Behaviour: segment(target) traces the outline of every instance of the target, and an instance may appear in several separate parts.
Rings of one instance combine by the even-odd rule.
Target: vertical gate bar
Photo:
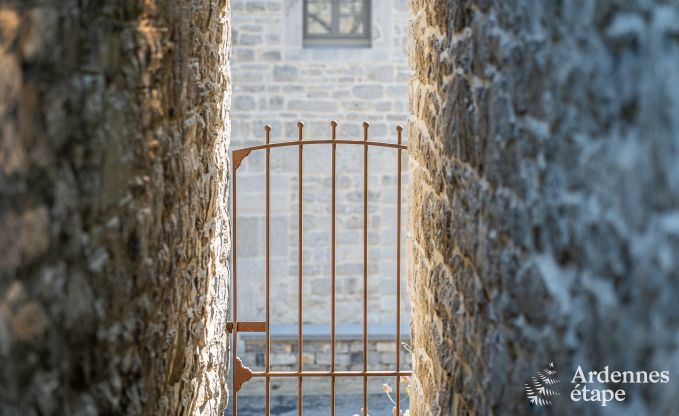
[[[268,375],[270,368],[270,148],[266,147],[266,152],[266,324],[265,345],[266,353],[265,370]],[[265,380],[266,384],[266,416],[270,416],[270,377],[267,375]],[[271,125],[265,125],[266,137],[266,144],[270,145],[270,137]]]
[[[401,297],[401,275],[400,271],[401,265],[400,257],[401,237],[401,168],[401,148],[399,147],[397,153],[397,222],[396,267],[396,355],[396,370],[400,373],[400,341],[401,335],[400,330],[401,318],[400,313]],[[400,416],[401,412],[400,407],[400,376],[396,376],[396,415]],[[402,142],[402,126],[397,125],[397,141],[400,146]]]
[[[235,363],[237,355],[238,316],[237,315],[237,168],[232,163],[233,169],[233,195],[232,200],[233,208],[233,249],[232,253],[233,273],[233,328],[232,332],[233,352],[233,363]],[[234,390],[233,405],[233,416],[237,416],[238,412],[238,392]],[[235,386],[235,364],[232,370],[232,386]]]
[[[298,140],[300,143],[298,147],[298,167],[299,171],[298,180],[298,268],[298,415],[302,416],[302,378],[301,374],[303,367],[302,357],[303,343],[302,322],[303,316],[302,309],[303,301],[302,297],[303,285],[303,258],[302,254],[303,248],[302,244],[303,242],[303,205],[303,148],[302,144],[304,123],[300,121],[297,123],[298,129]]]
[[[367,416],[367,377],[365,374],[368,368],[368,281],[368,219],[367,215],[368,201],[368,134],[369,122],[363,122],[364,132],[364,157],[364,198],[363,216],[364,222],[363,226],[364,230],[364,236],[363,258],[364,262],[363,301],[363,369],[364,373],[363,380],[363,415]]]
[[[332,240],[331,244],[332,248],[331,267],[331,340],[331,370],[333,374],[331,378],[331,416],[335,416],[335,391],[336,377],[333,375],[336,369],[335,364],[335,333],[336,323],[335,318],[336,308],[336,276],[335,272],[336,256],[336,167],[336,133],[337,121],[331,121],[332,131],[332,219]]]

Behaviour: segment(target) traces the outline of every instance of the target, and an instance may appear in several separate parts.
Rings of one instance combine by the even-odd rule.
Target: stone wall
[[[227,1],[127,1],[85,2],[71,0],[30,2],[0,1],[0,237],[0,415],[48,414],[221,414],[226,402],[227,347],[225,330],[228,280],[227,260],[230,244],[227,217],[227,167],[230,35]]]
[[[335,363],[337,371],[363,371],[363,340],[360,325],[355,328],[338,328],[335,345]],[[394,371],[396,366],[395,335],[390,328],[383,328],[380,332],[371,326],[368,342],[368,371]],[[294,329],[284,336],[275,326],[272,330],[270,349],[270,367],[272,371],[298,371],[298,341]],[[305,326],[305,339],[303,345],[302,363],[305,371],[330,371],[332,349],[328,341],[329,335],[316,333],[312,337],[307,334],[319,329],[326,330],[311,325],[311,329]],[[265,338],[257,334],[241,334],[242,349],[239,345],[239,355],[253,371],[265,371]],[[304,395],[329,395],[329,380],[319,378],[313,379],[307,378],[304,384]],[[291,383],[294,379],[273,378],[271,382],[271,391],[278,395],[297,395],[297,383]],[[409,336],[404,327],[400,355],[401,370],[410,370],[412,366],[412,357],[409,351]],[[362,384],[359,378],[346,378],[340,385],[339,394],[362,394]],[[394,385],[394,377],[371,377],[368,384],[369,394],[383,393],[383,383]],[[247,383],[251,384],[239,391],[239,395],[263,395],[265,388],[263,379],[259,378]],[[401,393],[405,397],[405,386]]]
[[[412,28],[409,57],[416,74],[410,84],[410,228],[408,278],[413,312],[414,369],[416,376],[411,413],[418,415],[480,414],[526,414],[530,411],[522,384],[552,360],[562,375],[562,394],[546,412],[557,414],[597,414],[609,409],[617,415],[676,413],[679,358],[677,343],[679,280],[679,48],[679,9],[675,3],[648,1],[549,2],[522,0],[504,2],[435,0],[411,0]],[[571,378],[578,364],[587,369],[671,370],[672,383],[661,385],[626,385],[627,400],[614,408],[591,404],[576,406],[568,397]]]
[[[330,120],[339,121],[338,139],[363,139],[362,121],[369,120],[371,139],[396,142],[396,124],[403,124],[407,118],[407,81],[410,75],[405,52],[407,8],[405,0],[373,0],[373,32],[371,48],[304,48],[302,37],[302,0],[233,0],[234,57],[232,66],[234,82],[232,147],[237,148],[265,143],[264,125],[272,125],[272,141],[297,140],[297,121],[305,120],[305,138],[330,138]],[[304,147],[304,322],[330,323],[331,187],[331,147]],[[371,322],[395,322],[396,186],[396,152],[390,149],[370,149],[369,190],[369,297]],[[361,323],[363,261],[362,254],[362,230],[363,184],[362,149],[338,145],[337,220],[337,281],[338,323]],[[272,150],[272,208],[271,212],[273,320],[280,324],[297,322],[297,182],[298,170],[296,149]],[[264,155],[253,153],[243,163],[238,172],[239,230],[249,230],[239,234],[238,264],[239,284],[239,319],[263,320],[265,315],[264,280],[265,266]],[[405,301],[402,308],[405,321],[410,309]],[[405,224],[405,187],[403,217]]]
[[[335,362],[337,371],[362,371],[363,365],[363,342],[361,337],[343,337],[336,341],[336,349]],[[378,339],[374,337],[369,339],[368,346],[368,370],[394,371],[396,362],[395,343],[392,338],[382,337]],[[319,338],[305,341],[303,347],[303,361],[304,369],[308,371],[329,371],[331,363],[331,347],[326,338]],[[298,349],[297,338],[274,340],[271,344],[271,368],[275,371],[297,371],[297,353]],[[265,363],[265,342],[263,337],[247,337],[244,342],[244,351],[241,355],[244,361],[251,364],[250,367],[254,370],[264,369]],[[412,363],[411,356],[403,347],[401,353],[401,363],[403,370],[409,369]],[[406,334],[404,342],[408,339]]]

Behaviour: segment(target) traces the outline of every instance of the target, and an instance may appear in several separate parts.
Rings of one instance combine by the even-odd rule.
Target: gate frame
[[[336,136],[337,120],[330,123],[333,137],[329,140],[303,140],[303,121],[298,122],[298,141],[270,142],[271,125],[265,125],[266,144],[232,150],[233,172],[232,222],[233,238],[233,320],[227,323],[227,332],[232,333],[233,351],[233,416],[238,415],[238,392],[244,383],[254,377],[264,377],[266,384],[266,415],[270,415],[270,381],[272,377],[296,377],[298,381],[298,415],[302,416],[303,378],[308,377],[328,377],[331,381],[331,416],[335,416],[335,390],[337,377],[363,377],[363,415],[367,416],[367,382],[369,377],[396,377],[396,414],[400,416],[400,385],[401,377],[412,375],[412,371],[401,371],[400,354],[401,344],[400,317],[401,295],[401,241],[402,151],[407,149],[407,145],[402,144],[402,126],[396,125],[397,143],[369,141],[368,134],[369,122],[363,122],[363,140],[338,140]],[[302,358],[303,344],[303,292],[302,288],[303,278],[303,146],[318,144],[332,144],[332,200],[331,315],[331,371],[304,371]],[[393,148],[397,150],[397,204],[396,285],[396,371],[368,371],[368,185],[368,150],[370,146]],[[270,152],[272,148],[298,146],[298,344],[297,371],[271,371],[270,366]],[[336,371],[335,361],[336,297],[335,282],[336,256],[336,144],[362,145],[364,149],[363,178],[363,261],[364,265],[363,280],[363,371]],[[244,159],[253,151],[266,149],[266,321],[238,321],[237,294],[237,171]],[[244,365],[237,355],[238,332],[265,332],[265,371],[253,371]]]

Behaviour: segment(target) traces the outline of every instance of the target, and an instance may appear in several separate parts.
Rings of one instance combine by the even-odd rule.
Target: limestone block
[[[381,99],[385,90],[381,84],[363,84],[361,85],[356,85],[353,89],[354,96],[358,98],[365,99]]]

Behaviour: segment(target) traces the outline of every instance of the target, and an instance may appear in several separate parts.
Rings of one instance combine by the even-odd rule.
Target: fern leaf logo
[[[552,404],[551,398],[560,395],[559,391],[554,391],[553,387],[561,381],[558,378],[558,373],[553,362],[550,362],[548,367],[540,371],[538,371],[536,376],[531,377],[531,381],[529,383],[525,383],[525,389],[527,397],[531,404],[538,406],[548,406]]]

